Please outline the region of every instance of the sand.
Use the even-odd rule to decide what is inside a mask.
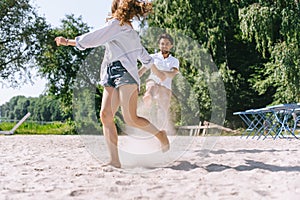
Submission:
[[[215,143],[205,146],[207,138],[203,137],[194,138],[193,144],[188,147],[179,158],[157,167],[143,167],[131,165],[128,160],[127,167],[120,169],[109,167],[101,167],[102,162],[107,156],[99,159],[82,136],[26,136],[14,135],[12,136],[0,136],[0,146],[1,150],[0,159],[0,199],[6,200],[13,199],[61,199],[65,200],[72,199],[134,199],[138,200],[177,199],[273,199],[300,199],[300,140],[292,139],[276,139],[256,140],[237,137],[219,137],[214,139]],[[102,146],[97,152],[103,150],[103,154],[107,154],[105,145]],[[100,135],[98,138],[103,139]]]

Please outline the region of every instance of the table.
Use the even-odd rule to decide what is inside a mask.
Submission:
[[[273,115],[275,119],[273,124],[272,125],[272,129],[273,129],[277,130],[275,132],[276,134],[274,139],[278,138],[280,136],[284,137],[283,131],[285,134],[285,136],[288,132],[290,134],[298,139],[299,138],[295,135],[295,131],[297,127],[297,123],[292,115],[295,114],[297,115],[297,110],[300,109],[300,103],[296,104],[283,104],[272,106],[267,107],[273,114]],[[264,136],[267,137],[267,136],[268,135]]]
[[[260,139],[262,136],[265,140],[269,136],[275,139],[281,137],[286,137],[287,133],[298,139],[298,137],[295,133],[297,128],[297,124],[300,120],[300,103],[296,103],[294,104],[281,104],[273,106],[269,106],[264,108],[254,109],[232,113],[235,115],[239,115],[247,127],[243,133],[241,137],[245,136],[245,134],[248,139],[252,134],[252,138]]]

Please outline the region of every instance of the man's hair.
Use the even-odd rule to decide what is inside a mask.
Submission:
[[[162,34],[159,36],[158,43],[162,40],[160,39],[168,39],[173,46],[174,41],[171,35],[170,35],[166,33],[165,33],[163,34]]]
[[[135,17],[136,17],[140,20],[141,17],[143,17],[152,11],[152,3],[145,0],[146,1],[134,0],[121,0],[123,1],[118,0],[114,0],[112,3],[111,10],[113,17],[115,17],[120,21],[120,25],[124,25],[124,23],[129,23]]]

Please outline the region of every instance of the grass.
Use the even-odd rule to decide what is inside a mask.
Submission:
[[[62,122],[44,123],[30,122],[30,121],[22,124],[15,132],[15,134],[20,134],[41,135],[77,135],[76,127],[74,122]],[[1,122],[0,125],[0,130],[6,131],[10,130],[14,127],[16,123],[6,122]],[[244,131],[244,129],[238,129],[237,132],[226,132],[222,131],[221,134],[217,134],[220,136],[241,136],[241,135]],[[96,130],[89,131],[89,127],[81,127],[80,130],[84,130],[86,132],[92,132]],[[297,129],[295,132],[296,135],[300,136],[300,129]],[[186,132],[186,133],[182,135],[189,135],[189,132]]]
[[[67,123],[58,122],[48,123],[42,124],[34,122],[24,122],[15,132],[15,134],[24,134],[43,135],[72,135],[77,134],[75,129],[75,125],[72,123],[65,122]],[[1,123],[0,124],[0,130],[2,130],[6,131],[10,130],[14,127],[15,123],[7,122],[3,122]]]

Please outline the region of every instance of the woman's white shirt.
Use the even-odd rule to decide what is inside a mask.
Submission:
[[[111,19],[113,20],[108,21],[104,26],[96,30],[82,35],[75,38],[76,42],[76,47],[81,50],[85,50],[87,48],[94,48],[100,46],[105,46],[106,48],[105,55],[101,67],[101,80],[100,84],[104,84],[108,78],[107,69],[108,64],[118,60],[121,62],[126,69],[137,82],[140,86],[140,79],[138,74],[137,61],[138,60],[145,66],[149,69],[152,65],[154,63],[153,59],[142,45],[138,34],[131,26],[126,24],[122,26],[119,25],[120,21],[116,19]]]

